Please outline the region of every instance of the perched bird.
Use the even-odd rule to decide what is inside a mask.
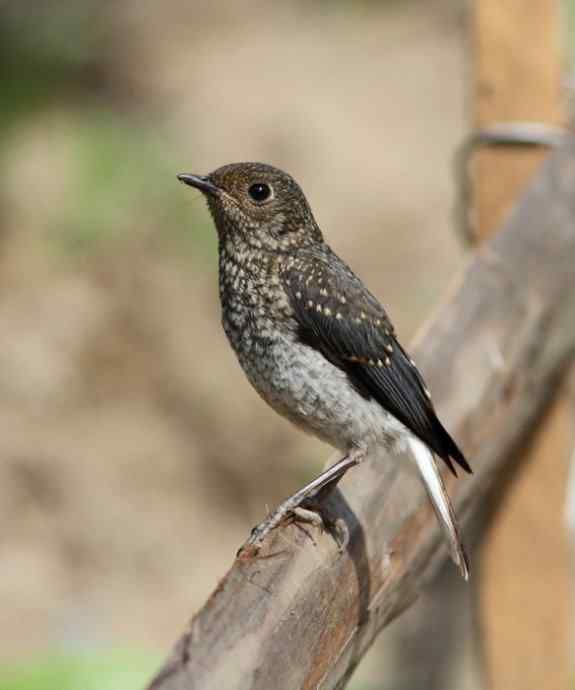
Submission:
[[[258,544],[271,529],[309,498],[334,486],[350,467],[360,464],[371,448],[381,445],[392,451],[411,451],[438,519],[445,533],[451,556],[466,580],[468,576],[468,563],[457,529],[454,513],[433,456],[440,456],[455,475],[454,462],[470,473],[468,462],[436,415],[428,390],[415,365],[398,341],[386,311],[355,274],[328,246],[299,185],[285,172],[261,163],[228,164],[205,176],[184,173],[177,178],[204,193],[217,229],[219,244],[219,286],[224,330],[244,371],[257,392],[272,408],[301,428],[342,451],[342,459],[281,504],[252,533],[249,543]]]

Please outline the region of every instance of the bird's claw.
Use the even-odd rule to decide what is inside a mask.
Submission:
[[[261,523],[253,527],[248,538],[238,551],[237,556],[244,554],[257,555],[265,538],[270,532],[281,524],[287,522],[293,522],[306,534],[315,545],[316,543],[309,531],[302,527],[301,523],[309,524],[321,530],[325,530],[331,535],[338,546],[340,553],[345,550],[349,537],[347,526],[342,519],[331,519],[324,503],[314,496],[305,500],[302,504],[287,511],[277,510],[272,513]]]

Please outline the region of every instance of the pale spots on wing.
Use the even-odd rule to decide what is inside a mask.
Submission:
[[[376,301],[370,301],[369,296],[361,295],[359,301],[357,295],[342,292],[341,287],[331,273],[326,271],[321,260],[304,261],[300,258],[291,256],[280,261],[280,268],[284,274],[284,285],[289,289],[293,290],[292,294],[302,305],[307,312],[313,312],[326,321],[333,319],[341,324],[348,323],[352,329],[365,329],[368,339],[373,338],[374,343],[380,342],[367,356],[351,355],[344,358],[351,363],[373,368],[383,369],[393,366],[394,344],[393,328],[386,315]]]

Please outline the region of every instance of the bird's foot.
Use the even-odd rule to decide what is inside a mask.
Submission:
[[[281,524],[287,522],[293,523],[301,529],[312,542],[316,544],[310,531],[303,526],[307,524],[328,532],[334,538],[340,551],[344,551],[347,541],[347,529],[343,520],[332,518],[325,503],[326,495],[319,491],[317,495],[309,496],[298,505],[286,507],[284,502],[261,523],[253,528],[248,539],[238,551],[238,555],[244,552],[256,554],[259,550],[265,538],[270,532]]]
[[[319,476],[283,502],[261,523],[253,528],[249,538],[238,552],[238,556],[242,554],[255,554],[259,549],[265,537],[282,522],[287,518],[294,520],[302,516],[302,508],[305,512],[305,521],[320,525],[326,528],[334,537],[341,550],[345,549],[346,538],[341,536],[341,526],[326,515],[326,503],[339,481],[351,466],[358,465],[365,456],[365,448],[352,448],[339,462],[325,470]],[[310,521],[310,511],[316,515]]]
[[[325,526],[324,517],[323,513],[315,507],[306,507],[302,503],[302,505],[294,509],[288,517],[296,524],[302,523],[311,525],[321,529]]]
[[[248,550],[253,553],[258,551],[267,535],[282,523],[286,521],[291,521],[295,523],[306,523],[321,527],[323,526],[323,522],[321,514],[316,510],[308,508],[302,504],[294,506],[289,499],[283,503],[274,511],[262,522],[253,528],[248,539],[240,549],[238,554]],[[309,532],[304,530],[309,535]]]
[[[327,492],[322,491],[317,494],[306,499],[298,510],[310,516],[314,516],[313,520],[308,517],[308,521],[316,525],[330,534],[336,543],[340,552],[344,552],[349,541],[349,531],[346,523],[344,519],[340,517],[334,517],[330,509],[328,498],[332,495],[335,485]]]

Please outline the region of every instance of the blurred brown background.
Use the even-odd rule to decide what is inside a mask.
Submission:
[[[224,573],[250,529],[270,507],[318,471],[330,450],[298,433],[268,410],[245,381],[219,327],[215,237],[201,197],[176,183],[179,171],[204,173],[233,160],[262,160],[289,170],[303,186],[327,238],[387,305],[405,342],[430,313],[464,259],[451,219],[453,201],[452,156],[467,129],[465,114],[467,61],[464,5],[456,0],[229,2],[51,0],[37,3],[0,2],[0,168],[0,607],[3,631],[0,662],[23,662],[80,649],[142,649],[153,668]],[[393,658],[375,650],[355,676],[353,688],[379,688]],[[450,641],[454,675],[460,662],[459,647]],[[408,616],[394,635],[410,637]]]

